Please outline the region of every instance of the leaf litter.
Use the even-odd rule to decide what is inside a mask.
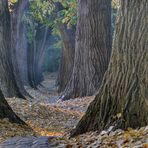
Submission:
[[[110,130],[112,127],[108,130],[100,133],[96,132],[91,132],[69,139],[69,133],[77,124],[80,119],[84,114],[87,108],[90,103],[94,98],[94,96],[90,97],[78,98],[62,102],[63,101],[58,101],[58,97],[55,91],[51,94],[47,94],[39,92],[39,91],[28,88],[29,93],[34,95],[34,97],[39,99],[36,99],[31,102],[17,98],[6,98],[9,104],[18,116],[28,124],[28,126],[24,126],[12,123],[7,119],[0,120],[0,143],[12,137],[41,136],[56,136],[56,138],[50,139],[51,147],[60,148],[86,148],[84,147],[93,148],[130,148],[148,148],[148,126],[137,129],[130,129],[130,128],[126,131],[119,129],[115,131]],[[48,81],[52,82],[54,85],[54,81],[48,79]],[[44,83],[49,84],[46,79]],[[52,87],[53,91],[54,89],[56,88]]]

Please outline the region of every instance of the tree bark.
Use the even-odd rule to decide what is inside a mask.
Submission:
[[[0,89],[0,119],[4,119],[5,118],[9,119],[10,122],[21,124],[25,124],[26,123],[22,121],[13,111],[8,104],[3,95]]]
[[[66,24],[60,24],[59,27],[61,37],[63,45],[62,52],[62,54],[60,64],[58,75],[57,83],[58,87],[58,91],[59,93],[64,91],[64,89],[65,89],[68,82],[71,76],[73,68],[74,61],[75,45],[75,26],[69,29],[68,29]]]
[[[109,0],[78,0],[78,18],[76,36],[75,53],[74,66],[71,78],[67,85],[62,97],[60,97],[64,100],[72,98],[80,97],[89,96],[93,95],[100,86],[105,72],[108,66],[110,56],[111,48],[111,1]]]
[[[22,95],[26,98],[32,98],[27,92],[24,87],[23,80],[20,78],[22,78],[21,74],[22,74],[21,72],[23,68],[19,65],[20,59],[21,57],[18,57],[20,50],[28,50],[24,47],[23,49],[19,49],[21,48],[22,39],[21,41],[22,34],[21,30],[23,26],[22,25],[22,17],[27,6],[28,2],[28,0],[19,0],[14,7],[13,12],[11,14],[11,50],[12,58],[14,73],[17,84]],[[23,65],[26,66],[28,66],[24,64],[27,64],[26,61],[23,61]],[[23,51],[21,56],[25,56],[27,55],[23,55],[23,53],[25,54],[26,51]]]
[[[6,97],[23,97],[17,85],[13,71],[12,59],[11,50],[11,33],[10,20],[10,16],[8,8],[8,1],[4,0],[0,1],[0,85],[3,92]]]
[[[76,27],[74,26],[70,28],[67,27],[67,24],[62,23],[58,23],[58,28],[59,30],[62,43],[62,52],[60,61],[60,65],[59,67],[57,80],[56,84],[58,87],[58,91],[59,93],[63,92],[66,87],[67,84],[72,74],[73,67],[74,63],[75,43],[75,39]],[[65,9],[64,8],[63,5],[59,2],[55,2],[54,4],[56,9],[55,10],[53,14],[52,13],[53,17],[59,18],[58,17],[60,16],[56,15],[61,11]]]
[[[114,129],[119,128],[125,129],[129,127],[134,128],[145,126],[148,124],[148,92],[147,94],[148,86],[148,67],[147,32],[147,21],[146,17],[148,8],[147,0],[125,0],[121,2],[121,6],[119,10],[116,25],[115,37],[113,45],[113,51],[109,67],[105,75],[103,82],[99,91],[94,100],[90,105],[86,113],[82,119],[81,119],[76,128],[72,133],[72,137],[73,136],[89,131],[99,130],[100,131],[105,129],[110,126],[114,126]]]
[[[28,69],[27,60],[28,62],[27,51],[28,45],[26,33],[27,32],[27,28],[26,28],[27,26],[22,22],[21,21],[19,32],[19,41],[18,41],[19,43],[18,48],[16,53],[16,57],[18,65],[19,72],[21,81],[22,81],[23,85],[29,85],[28,78]]]

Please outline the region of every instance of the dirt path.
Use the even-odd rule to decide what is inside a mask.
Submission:
[[[59,94],[57,93],[56,80],[56,73],[51,73],[53,74],[44,74],[44,80],[41,84],[41,85],[38,86],[38,90],[32,89],[32,88],[27,86],[25,87],[27,91],[28,91],[31,96],[35,98],[33,101],[33,102],[37,102],[38,100],[38,102],[49,103],[53,103],[57,102],[59,98]]]

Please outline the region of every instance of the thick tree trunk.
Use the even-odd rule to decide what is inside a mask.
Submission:
[[[75,53],[74,66],[72,75],[70,80],[66,88],[62,97],[60,97],[64,100],[77,97],[80,97],[93,95],[100,86],[105,72],[108,66],[110,56],[111,48],[111,1],[109,0],[78,0],[78,19],[76,35]]]
[[[146,17],[148,8],[147,0],[125,0],[121,2],[121,8],[119,9],[116,27],[115,37],[113,47],[113,51],[109,67],[105,75],[103,82],[99,91],[95,99],[90,105],[86,113],[77,126],[72,135],[77,135],[89,131],[94,130],[98,130],[100,131],[109,127],[110,126],[115,126],[115,128],[125,128],[130,127],[135,128],[144,126],[148,124],[148,92],[147,94],[148,87],[148,66],[147,31],[147,21]]]
[[[60,32],[63,45],[62,54],[60,64],[58,75],[57,83],[58,87],[58,91],[59,93],[63,91],[65,90],[63,89],[65,89],[68,82],[72,74],[73,67],[74,61],[75,44],[75,27],[73,27],[69,29],[68,30],[67,25],[63,24],[62,26],[60,23],[59,28]]]
[[[11,37],[10,16],[8,8],[8,2],[5,0],[1,0],[0,3],[0,85],[3,92],[6,97],[23,97],[21,94],[17,85],[13,71],[12,61],[11,52]]]
[[[23,80],[20,78],[22,78],[21,73],[22,75],[22,69],[24,69],[20,65],[20,60],[22,57],[25,58],[25,59],[27,58],[22,56],[27,56],[25,55],[23,55],[23,53],[25,54],[26,52],[27,51],[23,51],[21,56],[21,57],[18,57],[20,50],[27,50],[25,47],[23,49],[19,49],[21,48],[22,41],[22,37],[23,37],[21,33],[22,33],[21,30],[23,26],[22,25],[22,17],[27,6],[28,2],[28,0],[19,0],[16,4],[14,9],[12,13],[11,14],[11,43],[12,53],[11,51],[12,57],[13,65],[15,77],[17,84],[22,95],[26,97],[27,98],[32,98],[26,91],[24,87]],[[27,65],[26,61],[23,61],[23,66],[27,66],[26,63]]]
[[[8,104],[3,95],[0,89],[0,119],[4,119],[5,118],[9,119],[10,123],[11,122],[22,124],[25,124],[13,111]]]

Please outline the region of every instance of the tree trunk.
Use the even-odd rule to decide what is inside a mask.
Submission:
[[[62,97],[60,97],[64,100],[72,98],[87,96],[93,95],[100,86],[105,72],[108,66],[110,56],[111,48],[111,1],[109,0],[78,0],[78,19],[76,35],[75,53],[74,66],[72,75],[70,80],[66,88]]]
[[[60,32],[63,45],[62,54],[60,64],[58,75],[57,83],[58,85],[58,91],[59,93],[63,91],[65,90],[63,89],[65,89],[68,82],[71,76],[73,68],[74,60],[75,44],[75,27],[73,27],[69,29],[68,30],[67,25],[63,24],[60,24],[59,27]]]
[[[0,119],[8,118],[10,122],[18,123],[21,124],[25,124],[13,111],[8,104],[3,95],[0,89]]]
[[[11,14],[11,44],[12,52],[11,50],[13,64],[14,72],[16,81],[20,91],[23,96],[25,96],[25,98],[32,98],[27,92],[24,87],[23,81],[21,75],[22,74],[21,72],[23,68],[19,66],[20,58],[22,58],[17,56],[19,55],[21,48],[21,40],[22,34],[21,30],[23,26],[22,25],[22,17],[27,6],[28,2],[28,0],[19,0],[16,4],[12,13]],[[24,64],[27,64],[26,61],[23,61],[23,66],[28,66]],[[25,54],[26,51],[23,51],[22,54],[24,53]],[[27,50],[25,47],[22,49]],[[26,55],[21,55],[21,56],[25,56]]]
[[[1,0],[0,3],[0,85],[3,92],[6,97],[23,97],[20,92],[16,82],[15,80],[15,76],[14,76],[12,63],[11,50],[11,37],[10,20],[10,16],[8,8],[8,2],[5,0]]]
[[[62,42],[62,54],[61,56],[59,69],[58,74],[57,81],[56,83],[58,87],[58,92],[60,93],[64,91],[70,78],[71,77],[74,63],[75,44],[75,37],[76,27],[74,26],[70,28],[67,27],[67,24],[59,23],[58,22],[58,27],[60,34],[60,35]],[[56,9],[55,10],[54,14],[53,12],[53,17],[59,18],[58,17],[60,16],[56,15],[61,11],[65,9],[61,3],[59,2],[55,2],[54,4]]]
[[[43,79],[43,74],[42,76],[43,72],[43,69],[42,69],[45,53],[46,50],[49,46],[49,35],[51,34],[51,30],[48,26],[44,26],[44,27],[39,29],[38,32],[38,36],[36,40],[37,44],[38,42],[37,47],[38,47],[37,49],[36,64],[36,77],[39,84]]]
[[[27,51],[28,45],[26,33],[27,31],[26,25],[25,25],[22,21],[20,25],[19,36],[19,43],[18,48],[16,54],[16,55],[18,66],[20,77],[21,80],[24,85],[28,85],[28,69],[27,60],[28,62]]]
[[[49,43],[49,40],[48,35],[50,34],[51,30],[50,31],[49,27],[42,26],[42,24],[38,24],[38,26],[35,31],[36,31],[36,35],[34,40],[29,44],[28,53],[28,64],[29,70],[28,72],[29,82],[31,86],[32,87],[37,89],[37,85],[39,85],[43,78],[42,73],[42,67],[44,55],[45,52],[48,47]]]
[[[111,126],[115,126],[115,128],[121,128],[125,129],[129,127],[135,128],[145,126],[148,124],[148,69],[148,65],[147,34],[147,21],[146,17],[148,8],[147,0],[125,0],[121,2],[121,6],[119,10],[116,25],[115,37],[113,45],[113,51],[109,67],[105,75],[103,82],[99,91],[94,100],[90,105],[85,115],[80,121],[75,129],[72,134],[73,136],[89,131],[93,130],[97,130],[101,131]]]

